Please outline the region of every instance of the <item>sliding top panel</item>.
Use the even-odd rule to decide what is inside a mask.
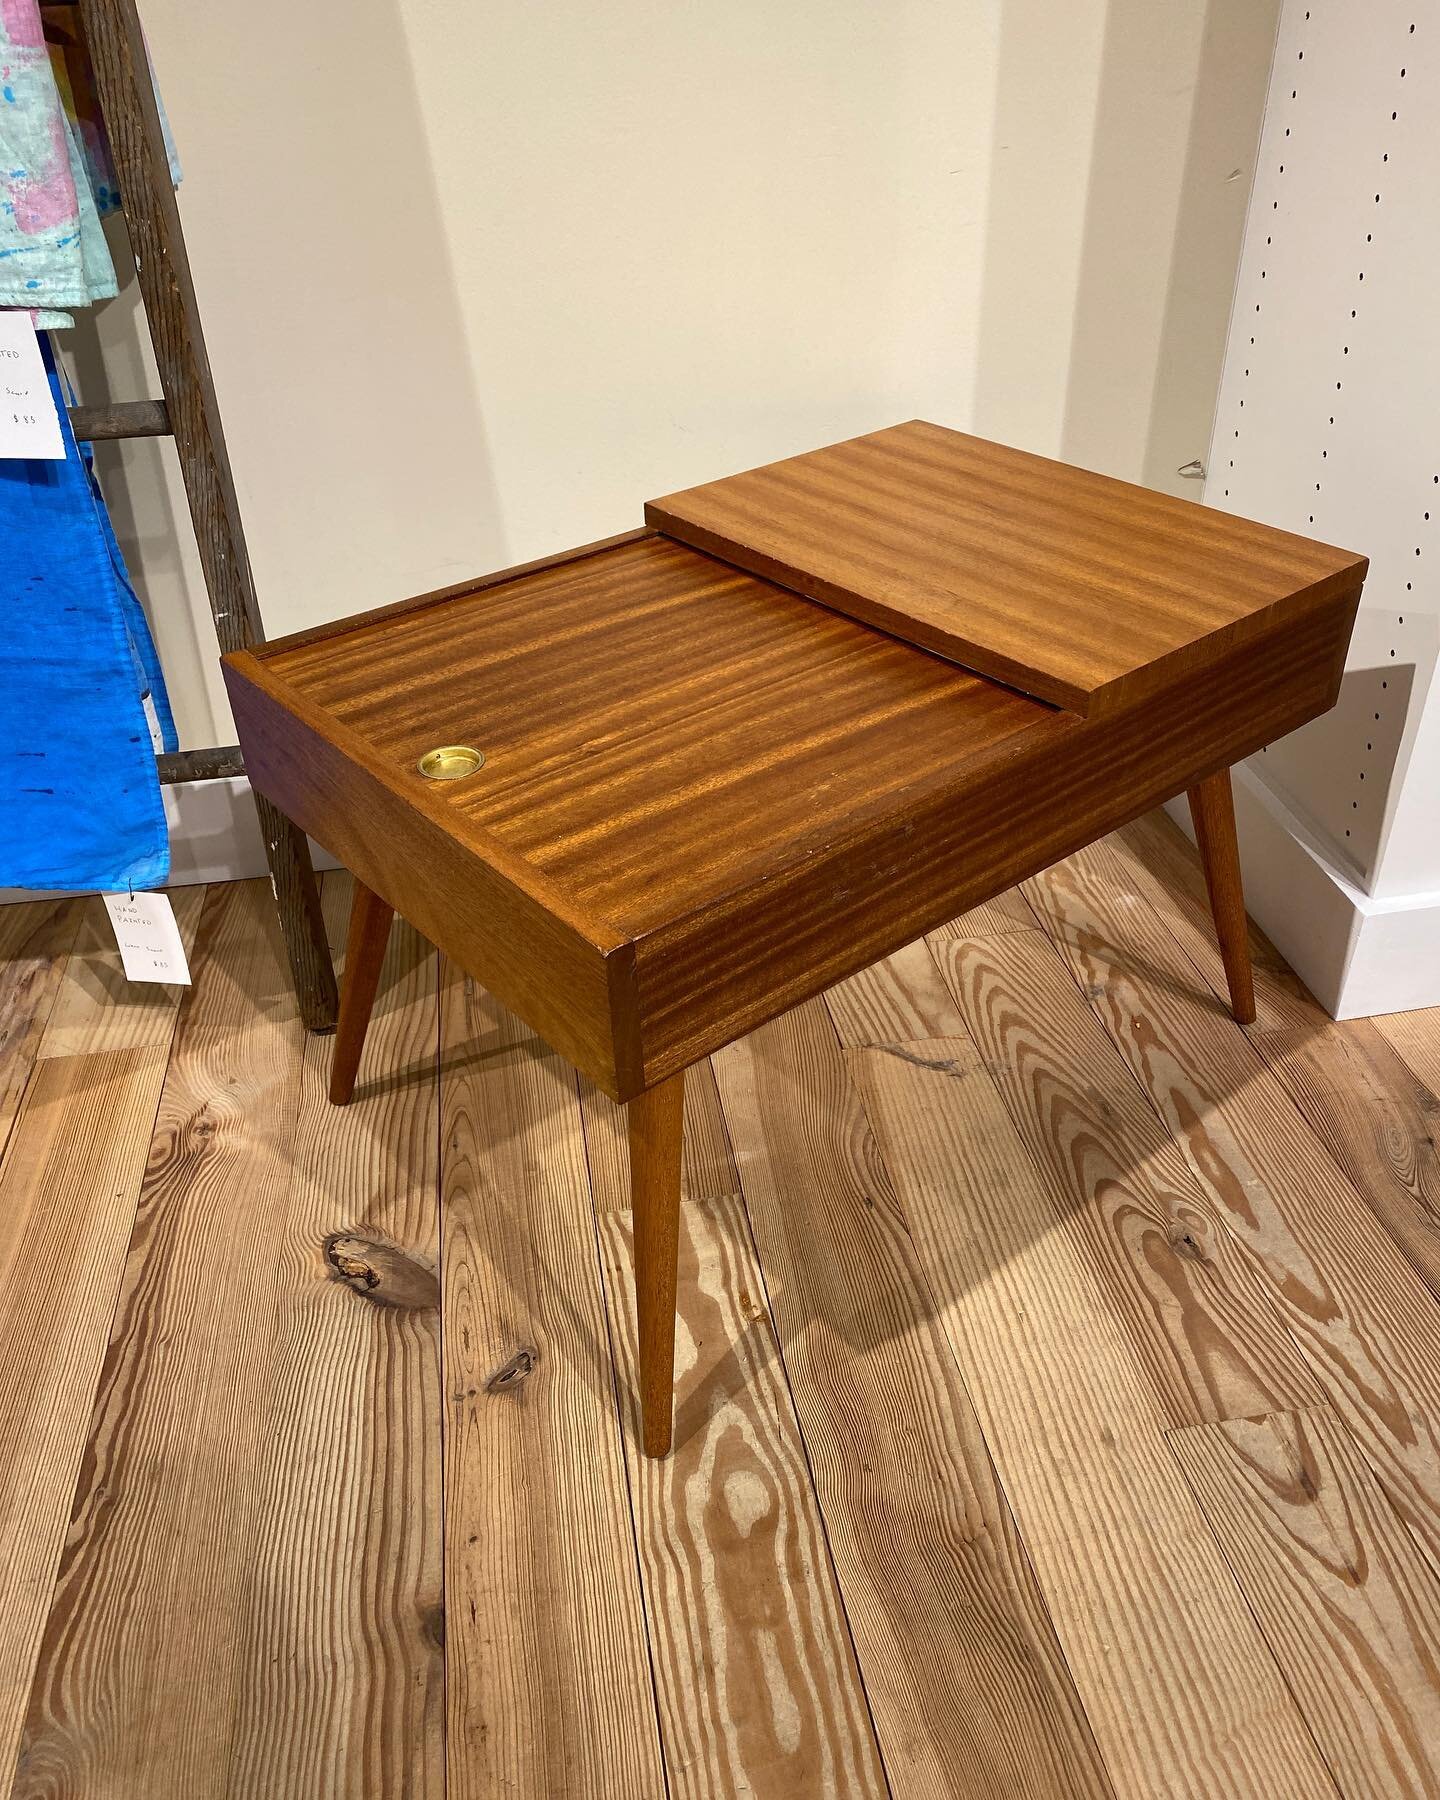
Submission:
[[[637,937],[864,834],[876,820],[903,819],[932,787],[957,782],[1029,733],[1054,727],[1054,710],[661,536],[649,535],[502,580],[263,646],[248,677],[305,706],[319,725],[418,800],[483,861],[493,844],[537,873],[546,893],[624,937]],[[428,780],[418,766],[429,751],[450,744],[477,749],[484,762],[458,780]]]
[[[1362,556],[1106,477],[917,420],[651,501],[645,521],[668,535],[975,671],[1082,715],[1098,715],[1129,704],[1335,597],[1359,591],[1368,564]]]

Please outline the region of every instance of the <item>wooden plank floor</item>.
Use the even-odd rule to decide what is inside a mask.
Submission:
[[[196,979],[190,991],[127,988],[91,902],[39,902],[0,913],[0,1794],[161,1800],[461,1797],[622,1800],[1069,1800],[1073,1797],[1440,1795],[1440,1012],[1333,1024],[1257,933],[1257,1022],[1231,1022],[1194,852],[1158,813],[957,921],[700,1065],[688,1077],[674,1458],[658,1465],[638,1455],[626,1146],[619,1111],[409,930],[396,926],[355,1106],[325,1104],[330,1047],[297,1024],[263,883],[179,896]],[[338,943],[349,883],[329,876],[324,901]]]

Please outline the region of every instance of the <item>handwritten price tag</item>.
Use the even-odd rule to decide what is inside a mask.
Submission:
[[[102,897],[114,929],[125,974],[128,980],[189,985],[191,980],[186,955],[170,901],[164,893],[147,891],[134,894],[106,894]]]
[[[0,310],[0,458],[64,460],[65,448],[52,393],[41,356],[35,328],[28,313]]]

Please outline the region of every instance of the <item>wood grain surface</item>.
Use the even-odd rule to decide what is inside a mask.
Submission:
[[[1432,1292],[1440,1300],[1440,1097],[1425,1086],[1372,1019],[1357,1019],[1319,1029],[1251,1032],[1251,1040],[1315,1133]]]
[[[1395,1048],[1415,1074],[1433,1094],[1440,1094],[1440,1030],[1436,1024],[1433,1008],[1420,1011],[1384,1016],[1377,1023],[1377,1028]]]
[[[1152,1390],[1156,1417],[1170,1423],[1248,1415],[1316,1402],[1323,1394],[1276,1312],[1267,1284],[1231,1241],[1206,1192],[1151,1109],[1047,938],[1037,934],[940,945],[943,966],[972,1036],[1029,1156],[1057,1201],[1054,1224],[1079,1242],[1085,1259],[1106,1289],[1106,1310],[1128,1336],[1131,1359]]]
[[[482,974],[488,988],[611,1093],[631,1088],[638,1057],[631,1006],[617,1003],[613,956],[626,972],[634,956],[622,936],[590,917],[496,841],[465,845],[454,835],[450,804],[412,767],[401,772],[389,767],[343,725],[320,716],[300,692],[285,690],[284,702],[257,684],[262,663],[237,657],[226,661],[226,677],[252,780],[325,843],[348,870],[444,951],[463,947],[462,965]]]
[[[230,1794],[404,1795],[437,1800],[444,1794],[444,1674],[438,1180],[438,965],[435,953],[402,923],[392,935],[382,969],[371,1043],[392,1074],[346,1113],[329,1104],[334,1038],[305,1037],[284,1229],[275,1242],[275,1307],[266,1332],[272,1373],[258,1483],[261,1494],[242,1617],[245,1629],[228,1778]],[[343,939],[351,883],[342,873],[322,878],[331,944]]]
[[[884,960],[836,985],[824,994],[824,1003],[842,1044],[849,1047],[910,1041],[962,1032],[965,1027],[934,956],[923,939],[911,943]]]
[[[614,1358],[626,1426],[624,1437],[670,1791],[677,1800],[709,1800],[718,1795],[768,1794],[806,1800],[839,1795],[878,1800],[888,1791],[837,1585],[743,1207],[734,1196],[685,1203],[681,1215],[674,1451],[662,1462],[639,1454],[633,1244],[629,1216],[617,1210],[601,1215],[601,1238]]]
[[[946,1797],[1433,1793],[1436,1561],[1425,1520],[1439,1361],[1433,1292],[1433,1018],[1330,1022],[1253,927],[1257,1023],[1234,1025],[1195,851],[1163,818],[1149,818],[1047,878],[953,920],[686,1076],[674,1461],[638,1456],[625,1115],[472,982],[438,1034],[435,954],[397,925],[381,972],[368,1070],[349,1109],[325,1102],[332,1047],[300,1033],[265,885],[214,892],[203,905],[192,992],[156,1014],[101,981],[69,1053],[32,1060],[65,971],[51,913],[20,917],[0,1028],[21,1110],[0,1175],[0,1566],[0,1692],[18,1795],[373,1800],[456,1793]],[[437,1290],[437,1213],[444,1174],[450,1265]],[[324,888],[332,941],[343,929],[347,880]]]
[[[20,903],[0,908],[0,1155],[6,1144],[25,1091],[79,926],[82,908],[80,901],[66,899]]]
[[[920,421],[913,421],[654,500],[645,507],[647,524],[989,676],[1086,715],[1131,702],[1191,668],[1338,595],[1358,592],[1368,567],[1363,557],[1149,490]]]
[[[1003,890],[992,899],[971,908],[936,928],[938,937],[976,938],[1038,929],[1038,922],[1019,886]]]
[[[686,905],[698,905],[820,840],[912,781],[917,769],[951,768],[1047,719],[1049,710],[663,538],[649,536],[354,630],[259,653],[260,679],[284,684],[360,740],[414,792],[436,800],[455,835],[480,847],[492,838],[549,878],[575,908],[632,937],[672,916],[671,884],[683,874]],[[486,755],[483,769],[465,780],[427,784],[415,765],[428,748],[451,743],[472,745]]]
[[[263,1510],[276,1364],[273,1325],[300,1077],[302,1032],[288,982],[267,883],[217,887],[208,895],[195,945],[195,983],[182,1003],[59,1576],[29,1705],[14,1792],[28,1796],[71,1790],[195,1797],[243,1791],[231,1785],[239,1699],[254,1650],[253,1558]],[[243,1282],[243,1311],[235,1312],[236,1280]],[[306,1522],[290,1515],[286,1529],[300,1534]]]
[[[1353,1442],[1334,1414],[1324,1407],[1187,1428],[1170,1434],[1170,1446],[1209,1519],[1232,1569],[1344,1795],[1440,1796],[1440,1581],[1403,1529]]]
[[[824,1006],[812,1001],[719,1055],[715,1067],[800,1424],[892,1789],[931,1796],[1100,1795],[1111,1791],[964,1386],[936,1320],[934,1300],[904,1228],[872,1196],[864,1120]]]
[[[96,1385],[101,1370],[166,1066],[166,1045],[42,1061],[32,1078],[0,1168],[0,1446],[0,1595],[0,1770],[12,1769],[86,1446]]]
[[[1249,946],[1255,971],[1258,1020],[1246,1034],[1308,1123],[1432,1291],[1440,1298],[1440,1097],[1415,1070],[1425,1059],[1417,1053],[1407,1062],[1395,1045],[1400,1036],[1423,1042],[1430,1015],[1420,1012],[1379,1019],[1331,1020],[1252,921]],[[1226,991],[1192,847],[1167,817],[1158,813],[1136,821],[1107,842],[1105,878],[1118,898],[1152,911],[1218,994]],[[1440,1082],[1440,1061],[1429,1072]]]
[[[870,1117],[914,1235],[920,1264],[970,1392],[1105,1764],[1121,1794],[1334,1795],[1330,1777],[1166,1444],[1155,1388],[1136,1356],[1132,1332],[1113,1314],[1112,1289],[1085,1239],[1068,1229],[1044,1178],[1031,1162],[975,1045],[967,1036],[854,1053]]]
[[[1057,712],[952,778],[918,779],[904,802],[871,819],[859,818],[835,840],[753,884],[648,933],[635,944],[641,1044],[646,1079],[654,1080],[895,949],[1129,819],[1167,795],[1222,766],[1333,702],[1354,603],[1346,601],[1338,614],[1319,614],[1276,639],[1245,647],[1155,699],[1103,718],[1081,721]]]
[[[1434,1297],[1301,1117],[1290,1097],[1242,1034],[1233,1031],[1215,1003],[1197,994],[1195,970],[1156,918],[1115,903],[1107,847],[1096,846],[1031,882],[1029,890],[1109,1035],[1121,1049],[1155,1110],[1178,1142],[1217,1215],[1269,1285],[1275,1307],[1399,1513],[1436,1568],[1440,1570],[1440,1310]]]
[[[574,1072],[506,1013],[497,1014],[453,968],[442,984],[441,1170],[445,1425],[445,1580],[447,1599],[447,1752],[451,1796],[613,1797],[658,1800],[664,1791],[654,1694],[625,1479]]]
[[[1237,647],[1219,633],[1203,662],[1172,670],[1172,684],[1119,712],[1081,722],[692,550],[652,534],[513,576],[225,661],[227,679],[251,779],[359,876],[614,1097],[628,1100],[789,1006],[1009,889],[1021,878],[1332,704],[1358,593],[1352,589]],[[457,782],[427,782],[416,763],[438,743],[471,743],[487,760]]]

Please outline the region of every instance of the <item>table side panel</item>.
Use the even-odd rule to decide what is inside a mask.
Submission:
[[[366,762],[363,748],[249,655],[225,658],[224,673],[251,783],[429,938],[615,1098],[639,1085],[638,1040],[633,1000],[633,944],[598,940],[465,844]]]
[[[880,822],[758,888],[741,891],[636,940],[643,1079],[652,1084],[1086,844],[1333,706],[1359,597],[1358,589],[1305,620],[1238,651],[1139,705],[1097,720],[1060,714],[979,762],[960,784],[927,793],[909,814]]]
[[[1132,703],[1180,674],[1358,587],[1366,562],[1352,553],[1116,480],[928,424],[914,421],[649,502],[646,521],[674,537],[980,672],[1090,717]]]

